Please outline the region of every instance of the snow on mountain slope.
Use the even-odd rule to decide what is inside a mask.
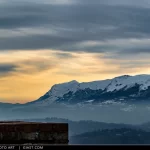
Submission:
[[[125,87],[127,87],[124,89],[127,89],[131,87],[135,86],[135,84],[139,84],[140,86],[140,90],[145,90],[149,87],[147,86],[150,86],[150,75],[138,75],[136,76],[125,76],[117,77],[113,79],[112,80],[111,84],[108,86],[107,91],[111,91],[111,92],[115,90],[119,90]]]
[[[77,81],[73,80],[73,81],[61,84],[57,84],[53,86],[49,92],[48,92],[50,96],[56,97],[60,97],[64,95],[66,93],[70,91],[75,92],[76,92],[77,89],[79,89],[79,85],[80,85]]]
[[[107,93],[108,92],[118,91],[122,89],[126,90],[137,85],[141,86],[140,87],[139,92],[143,90],[147,90],[150,85],[150,75],[139,75],[133,76],[126,75],[117,77],[111,79],[96,81],[90,82],[86,82],[80,83],[74,80],[69,82],[58,84],[55,85],[43,96],[44,98],[41,97],[40,99],[34,102],[34,103],[41,104],[45,105],[50,104],[57,100],[57,99],[62,98],[65,94],[69,93],[69,92],[74,94],[75,93],[78,91],[87,89],[94,90],[101,90]]]
[[[36,104],[45,105],[53,103],[54,101],[60,97],[61,97],[65,94],[70,91],[74,92],[78,90],[76,89],[78,89],[80,84],[76,81],[74,80],[72,81],[60,84],[57,84],[53,85],[51,89],[42,97],[37,100],[37,101],[32,102],[32,104]],[[44,98],[44,102],[43,100],[43,97],[45,97],[45,96],[46,94],[46,98]],[[40,99],[42,98],[42,100]]]

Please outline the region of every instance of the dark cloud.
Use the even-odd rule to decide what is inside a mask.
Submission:
[[[0,64],[0,76],[3,75],[5,75],[15,70],[16,66],[11,64]]]
[[[72,58],[76,58],[77,57],[69,53],[58,52],[60,53],[56,53],[54,54],[57,58],[62,59]]]
[[[20,72],[27,73],[36,72],[46,71],[45,70],[56,68],[54,67],[57,65],[47,60],[43,59],[39,60],[40,59],[34,59],[36,60],[27,59],[29,60],[22,61],[19,63],[20,69],[17,70]],[[25,65],[25,69],[24,67]],[[27,65],[27,69],[26,67]]]
[[[50,60],[44,59],[36,59],[30,60],[32,59],[27,59],[22,61],[9,63],[4,64],[0,64],[0,76],[3,77],[13,75],[17,75],[18,73],[29,74],[39,73],[44,71],[46,70],[50,70],[54,69],[57,65],[58,64],[48,61]]]
[[[24,49],[28,50],[33,49],[33,50],[42,49],[51,49],[69,51],[75,51],[98,52],[102,53],[109,52],[113,52],[117,46],[95,45],[91,46],[82,45],[82,42],[91,41],[102,41],[106,42],[113,39],[146,38],[150,38],[150,20],[150,9],[143,7],[146,3],[148,7],[149,5],[148,0],[144,1],[142,7],[139,6],[143,2],[140,0],[137,1],[133,0],[132,1],[114,0],[113,2],[109,0],[79,0],[72,0],[73,3],[69,3],[67,6],[67,1],[64,2],[63,5],[58,5],[51,3],[45,3],[49,1],[38,2],[36,4],[34,0],[30,1],[26,1],[13,3],[14,0],[10,0],[0,5],[0,33],[3,29],[10,31],[11,36],[0,35],[0,50],[17,50]],[[135,44],[133,52],[141,52],[145,47],[144,45],[136,51],[136,46]],[[15,31],[18,30],[20,34],[16,35],[11,34],[11,31]],[[37,33],[31,33],[36,27]],[[125,48],[120,46],[122,48],[118,49],[122,52]],[[126,48],[126,49],[132,51],[131,47]],[[62,3],[63,1],[58,1],[57,4]],[[132,4],[138,5],[138,7],[136,7]],[[121,43],[116,43],[118,46]]]
[[[143,53],[150,53],[150,47],[145,46],[141,47],[128,48],[128,50],[126,50],[122,51],[122,54],[128,54],[128,53],[132,54],[133,52],[133,54],[138,53],[138,54]]]
[[[148,0],[91,0],[93,1],[89,0],[75,0],[76,2],[84,5],[87,4],[101,4],[112,5],[116,5],[114,6],[119,5],[132,6],[136,7],[134,6],[139,7],[137,6],[142,7],[149,7],[150,3],[150,1]]]

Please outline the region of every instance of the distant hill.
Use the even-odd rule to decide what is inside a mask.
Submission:
[[[69,125],[69,138],[70,144],[150,144],[150,129],[149,131],[150,123],[148,123],[150,122],[139,125],[121,124],[111,123],[99,122],[88,120],[76,121],[72,121],[68,119],[58,118],[55,117],[51,118],[31,119],[16,119],[20,121],[20,120],[34,122],[43,122],[68,123]]]
[[[111,129],[99,130],[91,132],[89,132],[74,136],[70,137],[70,144],[150,144],[150,132],[147,132],[142,130],[138,130],[127,128],[124,128],[120,129]]]
[[[87,121],[85,120],[79,121],[72,121],[67,119],[57,118],[46,118],[44,119],[24,119],[24,121],[39,122],[51,122],[60,123],[58,122],[63,123],[68,123],[69,125],[69,134],[70,136],[80,134],[87,132],[89,132],[102,129],[113,129],[118,128],[116,129],[125,128],[132,128],[134,129],[139,127],[131,125],[123,124],[107,123],[102,122],[90,121],[91,120]],[[21,120],[23,120],[22,118]]]

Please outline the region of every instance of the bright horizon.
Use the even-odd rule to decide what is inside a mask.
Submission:
[[[116,0],[113,1],[109,0],[95,0],[91,1],[87,0],[57,0],[56,2],[45,0],[42,1],[28,0],[20,2],[17,0],[0,0],[0,83],[0,102],[23,103],[35,100],[47,92],[54,84],[66,82],[73,80],[77,80],[79,82],[85,82],[108,79],[118,76],[127,75],[150,74],[150,35],[149,21],[150,5],[149,0],[134,0],[130,1]]]

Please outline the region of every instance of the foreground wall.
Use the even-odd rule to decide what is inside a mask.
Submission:
[[[21,144],[30,143],[37,144],[35,143],[48,144],[68,144],[68,124],[66,123],[47,123],[21,122],[0,122],[0,144]]]

